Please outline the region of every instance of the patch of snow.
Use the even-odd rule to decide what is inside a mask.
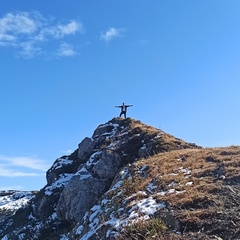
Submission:
[[[188,182],[184,185],[189,186],[193,185],[193,184],[192,180],[191,182]]]
[[[110,230],[107,232],[107,236],[110,236],[110,234],[114,234],[115,238],[119,233],[115,231],[118,231],[124,226],[135,223],[142,219],[147,220],[149,219],[151,215],[152,215],[161,208],[165,208],[167,206],[163,203],[157,203],[155,199],[153,197],[149,197],[138,201],[135,200],[131,202],[132,207],[128,212],[128,216],[124,215],[119,216],[119,214],[116,214],[120,217],[118,218],[114,217],[114,213],[113,212],[110,216],[110,220],[104,223],[105,227],[106,226],[110,225],[113,230],[111,232]],[[124,208],[121,209],[118,209],[117,213],[118,212],[124,211]],[[142,215],[143,213],[143,216],[139,216]]]
[[[42,224],[40,223],[38,223],[34,225],[33,230],[36,231],[40,230],[42,228]]]
[[[172,193],[175,193],[176,190],[174,189],[170,189],[166,192],[170,194]]]
[[[138,192],[133,194],[130,196],[126,198],[124,198],[126,199],[122,202],[125,203],[130,200],[136,197],[137,196],[141,195],[142,196],[147,196],[147,193],[144,191],[138,191]]]
[[[101,205],[106,205],[109,201],[110,200],[104,199],[101,201]]]
[[[53,220],[56,220],[57,218],[57,214],[55,212],[49,217]]]
[[[120,207],[117,211],[117,212],[121,212],[125,210],[123,207],[121,209]]]
[[[17,192],[12,195],[2,196],[0,196],[0,210],[7,210],[14,211],[20,208],[29,204],[29,201],[35,196],[30,192]]]
[[[80,180],[91,178],[92,178],[92,176],[86,168],[87,167],[82,167],[80,171],[79,171],[74,175],[79,175],[80,176]]]
[[[85,235],[80,238],[80,240],[87,240],[96,232],[99,227],[99,219],[97,218],[95,218],[94,221],[89,224],[90,230],[91,231],[88,231]]]
[[[70,180],[74,174],[70,174],[64,173],[66,174],[61,174],[59,175],[59,179],[54,182],[49,186],[45,188],[45,195],[48,196],[52,194],[54,189],[60,188],[66,185]]]
[[[148,192],[149,191],[151,193],[155,192],[154,191],[157,187],[156,185],[155,187],[153,183],[149,183],[146,188]]]
[[[191,174],[191,170],[187,168],[188,169],[184,169],[183,167],[181,167],[177,170],[180,170],[178,171],[185,174],[183,175],[187,175]]]
[[[114,128],[112,130],[110,137],[112,137],[116,135],[118,126],[120,125],[116,124],[112,124],[112,125]]]
[[[96,165],[97,161],[96,162],[96,157],[100,155],[102,152],[103,151],[100,151],[93,153],[90,157],[88,161],[86,163],[86,167],[89,168],[94,167],[92,166]]]
[[[140,170],[141,171],[145,171],[148,167],[148,165],[143,165]]]
[[[127,173],[128,175],[128,169],[125,167],[120,173],[121,177],[122,178],[111,187],[110,191],[115,190],[122,187],[123,181],[124,178],[125,180]]]
[[[32,211],[28,217],[29,220],[36,220],[36,218],[32,215]]]
[[[173,188],[173,187],[177,185],[173,180],[168,186],[169,187]]]
[[[185,169],[182,167],[181,166],[178,170],[178,173],[171,173],[168,175],[173,176],[177,176],[179,172],[180,173],[183,173],[185,178],[189,178],[191,175],[191,170],[187,168]]]
[[[52,167],[52,168],[57,169],[62,168],[62,167],[73,163],[73,160],[70,160],[62,158],[58,158],[56,164],[55,162],[53,166]]]
[[[140,149],[143,150],[145,150],[147,148],[145,143]]]
[[[91,223],[93,220],[100,211],[100,209],[101,209],[99,205],[96,205],[91,208],[91,210],[94,212],[90,215],[89,219]]]
[[[69,239],[65,234],[61,234],[63,235],[60,235],[60,239],[58,240],[68,240]]]
[[[105,148],[111,149],[114,149],[118,146],[120,145],[121,141],[115,141],[111,143]]]
[[[82,225],[77,228],[75,233],[79,235],[82,233],[83,227]]]
[[[89,225],[89,226],[92,230],[92,231],[98,227],[99,225],[99,219],[98,218],[94,218],[94,219]]]
[[[186,192],[186,190],[182,190],[184,191],[176,191],[176,194],[181,194]]]
[[[18,237],[19,240],[23,240],[25,236],[25,233],[21,233],[23,234],[19,234]]]
[[[171,173],[168,175],[173,176],[177,176],[179,174],[177,173]]]
[[[105,127],[109,125],[107,122],[106,124],[102,124],[98,126],[98,128],[102,128]],[[110,125],[112,125],[111,123]]]
[[[154,138],[155,139],[156,139],[160,138],[162,133],[157,134]]]
[[[110,238],[109,237],[112,232],[112,230],[107,230],[106,237],[106,238]]]
[[[162,191],[156,194],[156,195],[161,196],[165,196],[169,194],[181,194],[187,191],[185,190],[181,191],[177,191],[173,188],[171,189],[170,189],[166,191]]]

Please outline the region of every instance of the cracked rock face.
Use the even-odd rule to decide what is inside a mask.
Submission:
[[[91,138],[87,137],[79,144],[78,151],[78,158],[85,160],[87,160],[90,156],[91,152],[92,152],[96,145],[96,141]]]
[[[57,207],[57,214],[59,218],[64,219],[70,221],[80,221],[83,217],[86,211],[94,205],[102,194],[109,188],[111,183],[112,179],[118,171],[120,164],[120,157],[116,153],[109,151],[104,150],[100,155],[101,155],[97,162],[92,162],[92,157],[89,162],[85,165],[75,174],[67,185],[63,190],[60,197]]]
[[[90,208],[95,204],[100,195],[104,192],[105,188],[105,183],[95,178],[91,177],[85,179],[81,179],[80,176],[74,176],[69,183],[67,188],[64,188],[58,203],[57,208],[57,214],[59,218],[64,219],[71,221],[80,221],[83,217],[86,211]]]

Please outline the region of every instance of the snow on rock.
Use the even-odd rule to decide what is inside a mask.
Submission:
[[[158,209],[163,208],[165,207],[165,203],[157,203],[155,199],[154,198],[150,196],[150,197],[141,200],[136,203],[136,205],[129,210],[129,213],[135,212],[142,213],[149,216],[149,215],[153,215]]]
[[[48,196],[52,194],[55,189],[60,188],[61,188],[67,184],[70,180],[74,174],[64,174],[64,173],[60,175],[58,180],[57,180],[51,184],[52,185],[46,187],[45,190],[45,195]]]
[[[33,192],[16,192],[12,195],[0,196],[0,210],[8,210],[15,211],[20,208],[26,206],[29,202],[34,196],[32,193]]]
[[[78,176],[79,174],[79,180],[82,180],[92,178],[92,176],[88,170],[87,171],[86,167],[82,167],[75,175],[74,173],[74,176]]]
[[[193,185],[193,184],[192,180],[191,182],[188,182],[184,185],[189,186]]]
[[[73,160],[71,160],[63,158],[58,158],[56,162],[53,164],[52,168],[56,169],[55,170],[63,167],[64,166],[69,165],[67,164],[72,164],[73,162]]]

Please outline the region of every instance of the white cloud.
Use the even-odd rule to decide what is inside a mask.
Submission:
[[[17,51],[17,55],[23,57],[30,58],[38,55],[49,54],[49,55],[53,54],[54,50],[48,48],[48,43],[53,42],[59,44],[58,41],[65,38],[67,36],[72,36],[79,34],[83,34],[84,30],[83,26],[81,22],[77,20],[68,20],[65,24],[57,22],[53,17],[46,17],[42,16],[39,12],[18,12],[16,13],[8,13],[0,19],[0,47],[13,47]],[[66,57],[75,55],[73,50],[71,51],[65,51],[65,54],[61,55]]]
[[[24,167],[30,169],[38,170],[46,172],[45,171],[50,167],[49,165],[45,163],[45,161],[34,157],[22,156],[12,156],[0,155],[1,166],[6,166],[10,167],[11,166],[20,167]]]
[[[11,13],[6,14],[3,18],[0,19],[0,33],[5,34],[10,33],[15,35],[16,34],[30,34],[34,33],[37,29],[39,24],[39,22],[36,17],[39,14],[34,13],[34,12],[30,14],[31,13],[25,12],[20,12],[15,14]]]
[[[14,169],[9,169],[1,167],[0,168],[0,177],[12,177],[10,178],[17,177],[32,177],[41,176],[44,174],[42,173],[28,172],[13,170]]]
[[[14,42],[16,39],[16,37],[12,35],[4,33],[0,33],[0,42]]]
[[[112,27],[110,27],[106,32],[102,33],[101,34],[100,39],[106,42],[107,43],[114,39],[114,38],[121,37],[123,32],[126,30],[122,29],[119,29]]]
[[[82,33],[84,32],[84,30],[82,24],[77,22],[73,20],[71,22],[65,25],[58,25],[56,28],[56,36],[60,37],[61,38],[65,36],[65,35],[69,35],[77,33],[78,31]]]
[[[36,41],[49,41],[49,38],[56,39],[61,39],[68,35],[74,35],[78,33],[84,34],[84,29],[81,23],[77,21],[73,20],[71,22],[66,24],[50,25],[43,28],[42,28],[37,35],[32,38]]]
[[[0,155],[0,177],[32,177],[41,176],[45,175],[45,172],[49,169],[50,165],[46,164],[46,161],[39,159],[35,157],[23,156],[12,156]]]
[[[36,43],[34,41],[30,41],[28,42],[23,42],[20,44],[21,48],[21,49],[18,53],[18,54],[16,55],[21,56],[25,58],[33,58],[35,56],[39,55],[43,55],[44,51],[41,47],[38,47]]]
[[[60,57],[68,57],[76,55],[77,53],[74,49],[72,45],[65,43],[61,43],[57,52],[56,55]]]

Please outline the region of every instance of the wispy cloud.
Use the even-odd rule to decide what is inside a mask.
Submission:
[[[52,17],[45,17],[38,12],[17,12],[13,13],[8,13],[0,19],[0,47],[12,47],[17,51],[17,55],[23,57],[30,58],[39,55],[48,54],[56,52],[48,47],[47,43],[54,41],[59,45],[58,41],[62,41],[66,36],[72,36],[84,33],[84,28],[81,22],[73,19],[69,20],[64,23],[55,22],[57,21]],[[72,56],[71,54],[64,54],[61,56],[65,57]]]
[[[34,157],[22,156],[12,156],[0,155],[0,176],[9,177],[25,177],[30,176],[34,177],[35,176],[39,176],[43,175],[50,166],[43,160]]]
[[[110,27],[106,32],[102,32],[100,36],[101,37],[99,38],[107,43],[111,41],[115,38],[117,38],[123,36],[123,34],[125,31],[125,29],[121,28],[122,29],[113,28],[115,27]]]
[[[76,55],[77,55],[77,50],[76,52],[73,46],[73,45],[65,43],[61,43],[57,52],[56,55],[60,57],[70,57]]]
[[[18,171],[12,169],[8,169],[6,168],[0,167],[0,177],[12,177],[10,178],[17,177],[31,177],[42,176],[43,174],[44,173],[39,174],[41,173],[30,172]]]

